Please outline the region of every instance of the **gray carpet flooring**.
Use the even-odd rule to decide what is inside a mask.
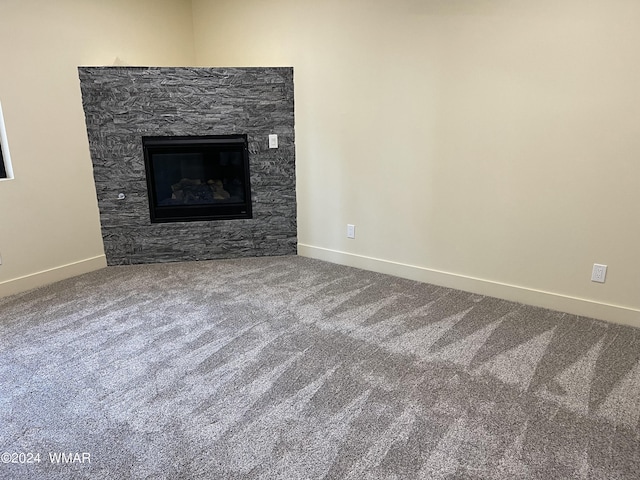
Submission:
[[[126,479],[419,479],[458,478],[481,479],[640,479],[640,330],[294,256],[136,266],[112,267],[0,300],[0,479]]]

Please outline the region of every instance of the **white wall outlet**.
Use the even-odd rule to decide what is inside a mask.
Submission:
[[[349,224],[347,224],[347,238],[355,239],[355,225]]]
[[[0,254],[0,265],[2,265],[2,259]]]
[[[278,148],[278,138],[277,134],[269,134],[268,138],[269,142],[269,148],[272,149]]]
[[[607,269],[607,265],[598,264],[594,264],[593,266],[591,280],[594,282],[604,283],[605,281]]]

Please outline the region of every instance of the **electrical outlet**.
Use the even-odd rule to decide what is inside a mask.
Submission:
[[[593,282],[604,283],[606,277],[607,265],[598,264],[594,264],[593,267],[591,279]]]
[[[278,148],[278,138],[277,134],[269,134],[268,137],[269,144],[269,148],[272,149]]]
[[[2,258],[0,254],[0,265],[2,265]]]
[[[354,239],[355,239],[355,225],[349,224],[347,226],[347,238]]]

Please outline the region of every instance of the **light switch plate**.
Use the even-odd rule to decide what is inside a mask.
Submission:
[[[269,134],[268,138],[269,140],[269,148],[272,149],[278,148],[278,138],[277,134]]]

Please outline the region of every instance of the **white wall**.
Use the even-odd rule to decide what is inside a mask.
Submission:
[[[0,4],[0,98],[3,108],[15,179],[0,182],[0,296],[12,293],[104,266],[105,262],[77,70],[78,65],[189,65],[194,63],[191,4],[186,0],[3,0]]]
[[[301,254],[624,323],[640,324],[640,62],[640,3],[634,0],[571,0],[528,2],[493,0],[329,0],[320,2],[237,0],[193,0],[196,59],[201,66],[293,65],[295,70],[299,249]],[[605,285],[590,282],[591,265],[595,262],[610,266]],[[345,239],[346,223],[356,224],[356,240]]]
[[[320,2],[232,0],[3,0],[0,7],[0,91],[16,179],[0,182],[0,296],[105,265],[76,67],[80,65],[172,65],[295,66],[299,248],[301,254],[601,318],[640,325],[640,224],[638,220],[640,165],[640,29],[636,28],[640,4],[634,0],[568,0],[533,2],[488,0],[327,0]],[[588,281],[594,261],[610,265],[606,284]],[[357,239],[345,239],[345,223],[357,224]]]

